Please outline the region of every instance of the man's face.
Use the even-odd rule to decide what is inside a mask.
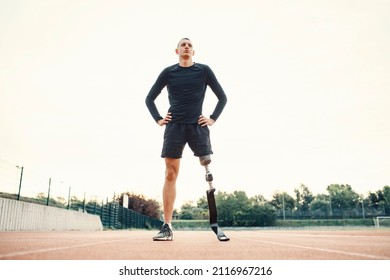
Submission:
[[[188,59],[189,58],[194,55],[194,52],[192,44],[190,40],[184,39],[180,41],[176,50],[176,52],[180,57]]]

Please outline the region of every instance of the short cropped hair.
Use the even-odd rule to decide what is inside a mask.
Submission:
[[[186,40],[191,41],[190,39],[185,37],[185,38],[180,39],[177,45],[177,48],[179,48],[179,45],[182,40]]]

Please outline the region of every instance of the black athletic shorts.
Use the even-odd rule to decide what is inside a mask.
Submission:
[[[202,126],[198,124],[189,124],[167,123],[164,134],[164,139],[161,157],[174,158],[181,158],[184,148],[187,142],[193,152],[195,156],[199,157],[212,154],[212,151],[210,137],[210,132],[208,126]]]

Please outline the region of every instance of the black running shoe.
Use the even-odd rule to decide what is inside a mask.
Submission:
[[[173,233],[168,224],[165,223],[161,228],[157,235],[153,237],[153,241],[173,241]]]

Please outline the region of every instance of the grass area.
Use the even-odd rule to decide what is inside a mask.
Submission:
[[[312,219],[290,220],[276,220],[275,225],[275,226],[280,227],[304,227],[311,226],[309,227],[316,226],[343,226],[341,227],[348,226],[360,226],[367,227],[374,226],[374,223],[371,217],[366,219]]]
[[[209,221],[207,220],[173,220],[172,223],[172,227],[174,227],[176,229],[196,229],[205,228],[205,229],[210,227]]]
[[[274,227],[281,228],[291,228],[314,227],[373,227],[374,225],[372,218],[367,218],[365,219],[311,219],[289,220],[276,220]],[[176,229],[190,230],[193,229],[205,229],[210,227],[208,220],[172,220],[172,226]]]

